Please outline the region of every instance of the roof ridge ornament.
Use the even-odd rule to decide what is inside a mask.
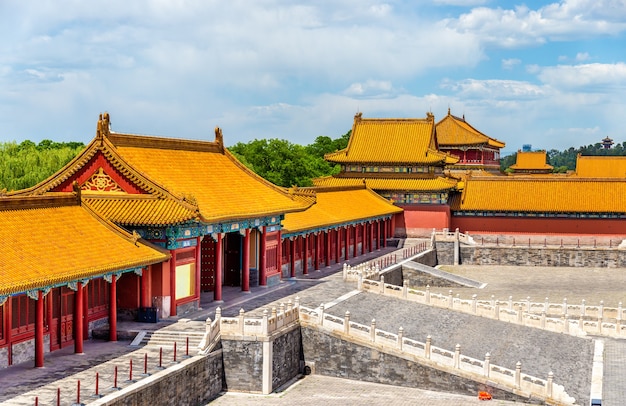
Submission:
[[[98,121],[97,126],[96,138],[101,141],[102,141],[104,137],[108,137],[110,134],[110,116],[108,112],[103,113],[105,114],[100,113]]]
[[[215,129],[215,141],[218,146],[220,148],[220,152],[224,150],[223,137],[222,129],[218,126],[216,126]]]

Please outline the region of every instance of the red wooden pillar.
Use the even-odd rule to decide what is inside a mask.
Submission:
[[[203,237],[197,237],[196,256],[196,266],[195,289],[195,296],[200,300],[201,292],[201,249]],[[150,302],[147,306],[151,306]],[[146,273],[144,270],[144,274]],[[150,279],[150,277],[147,278]]]
[[[358,241],[358,231],[359,227],[357,223],[353,226],[354,230],[353,251],[353,257],[354,259],[357,255]]]
[[[171,255],[170,264],[169,281],[170,279],[170,316],[177,316],[176,305],[176,250],[170,250]]]
[[[328,268],[331,264],[330,265],[331,250],[331,235],[330,230],[326,230],[324,234],[325,234],[325,264]]]
[[[263,226],[261,232],[260,248],[259,269],[259,282],[260,286],[267,286],[266,261],[266,226]],[[277,260],[281,262],[280,256]]]
[[[387,233],[387,220],[385,219],[383,220],[382,229],[382,247],[384,248],[386,247]]]
[[[320,270],[319,253],[319,233],[317,234],[313,234],[313,266],[317,272]]]
[[[303,265],[303,274],[306,275],[308,274],[308,265],[309,251],[308,246],[309,248],[308,235],[306,234],[304,235],[303,236],[303,253],[302,257]]]
[[[117,341],[117,306],[116,287],[117,279],[114,273],[111,277],[111,283],[109,291],[109,341]]]
[[[37,291],[36,309],[35,332],[35,367],[40,368],[44,366],[44,333],[43,335],[44,327],[44,304],[43,295],[41,291]]]
[[[214,301],[218,302],[222,302],[222,276],[223,260],[222,233],[216,233],[216,246],[215,250],[216,260],[215,279],[214,296]]]
[[[282,243],[282,230],[279,230],[278,233],[277,239],[278,239],[277,252],[277,256],[276,260],[277,262],[277,269],[279,273],[280,277],[281,280],[282,278],[282,267],[283,263],[282,256],[282,248],[283,250]]]
[[[335,230],[335,249],[336,247],[335,257],[336,263],[340,263],[341,249],[341,229],[339,228]]]
[[[75,297],[74,296],[75,302],[74,310],[75,308],[74,321],[75,325],[74,330],[75,335],[74,340],[75,353],[79,354],[83,354],[83,343],[84,339],[83,332],[84,315],[83,310],[84,310],[83,295],[84,291],[83,287],[82,282],[78,282]]]
[[[369,227],[368,241],[369,243],[369,251],[370,253],[374,251],[374,224],[370,222]]]
[[[250,291],[250,229],[246,228],[244,237],[243,246],[243,260],[242,291],[249,293]]]
[[[289,239],[290,249],[290,277],[294,279],[296,275],[295,268],[296,247],[295,240],[297,237],[293,237]]]
[[[381,226],[380,219],[376,221],[376,249],[379,250],[380,250],[381,246]]]
[[[350,226],[346,226],[345,229],[344,236],[345,234],[344,243],[344,260],[347,261],[349,260],[349,250],[350,230]]]

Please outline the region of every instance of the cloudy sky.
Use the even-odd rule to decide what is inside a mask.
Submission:
[[[350,130],[356,112],[366,117],[424,117],[430,110],[438,121],[450,110],[480,130],[507,143],[505,152],[513,152],[528,143],[535,149],[562,149],[597,143],[607,135],[617,142],[626,141],[626,0],[564,0],[560,1],[474,0],[393,1],[345,0],[290,1],[286,0],[93,0],[1,0],[0,13],[0,141],[89,141],[94,135],[99,112],[109,111],[114,131],[213,140],[215,125],[222,127],[226,145],[264,138],[279,138],[306,145],[322,134],[335,138]]]

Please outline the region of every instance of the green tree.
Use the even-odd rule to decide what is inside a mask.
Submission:
[[[84,144],[75,142],[69,143],[56,143],[47,139],[37,144],[27,139],[19,144],[12,142],[0,143],[0,189],[15,190],[27,188],[35,185],[53,174],[72,159],[84,148]]]

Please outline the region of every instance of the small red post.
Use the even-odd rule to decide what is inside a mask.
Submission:
[[[131,357],[130,361],[129,372],[129,381],[132,381],[133,363],[133,361]]]
[[[60,392],[60,388],[61,387],[57,388],[57,406],[60,406],[60,399],[61,395]]]
[[[78,380],[77,383],[77,402],[76,402],[79,406],[80,404],[80,380]]]
[[[177,360],[177,343],[175,340],[174,344],[173,361],[176,362]]]
[[[185,354],[188,358],[189,354],[189,337],[186,337],[186,352]]]
[[[117,383],[118,379],[118,368],[119,367],[115,366],[114,373],[114,383],[113,388],[117,389],[118,387]]]
[[[162,368],[162,349],[163,351],[162,347],[160,347],[159,356],[159,368]]]
[[[531,239],[529,237],[528,245],[530,249],[531,246]]]
[[[38,406],[38,397],[35,397],[35,406]]]
[[[144,358],[144,375],[147,375],[147,369],[148,359],[148,355],[149,354],[145,353]]]
[[[95,396],[98,397],[99,397],[99,374],[100,373],[96,372],[95,383]]]

